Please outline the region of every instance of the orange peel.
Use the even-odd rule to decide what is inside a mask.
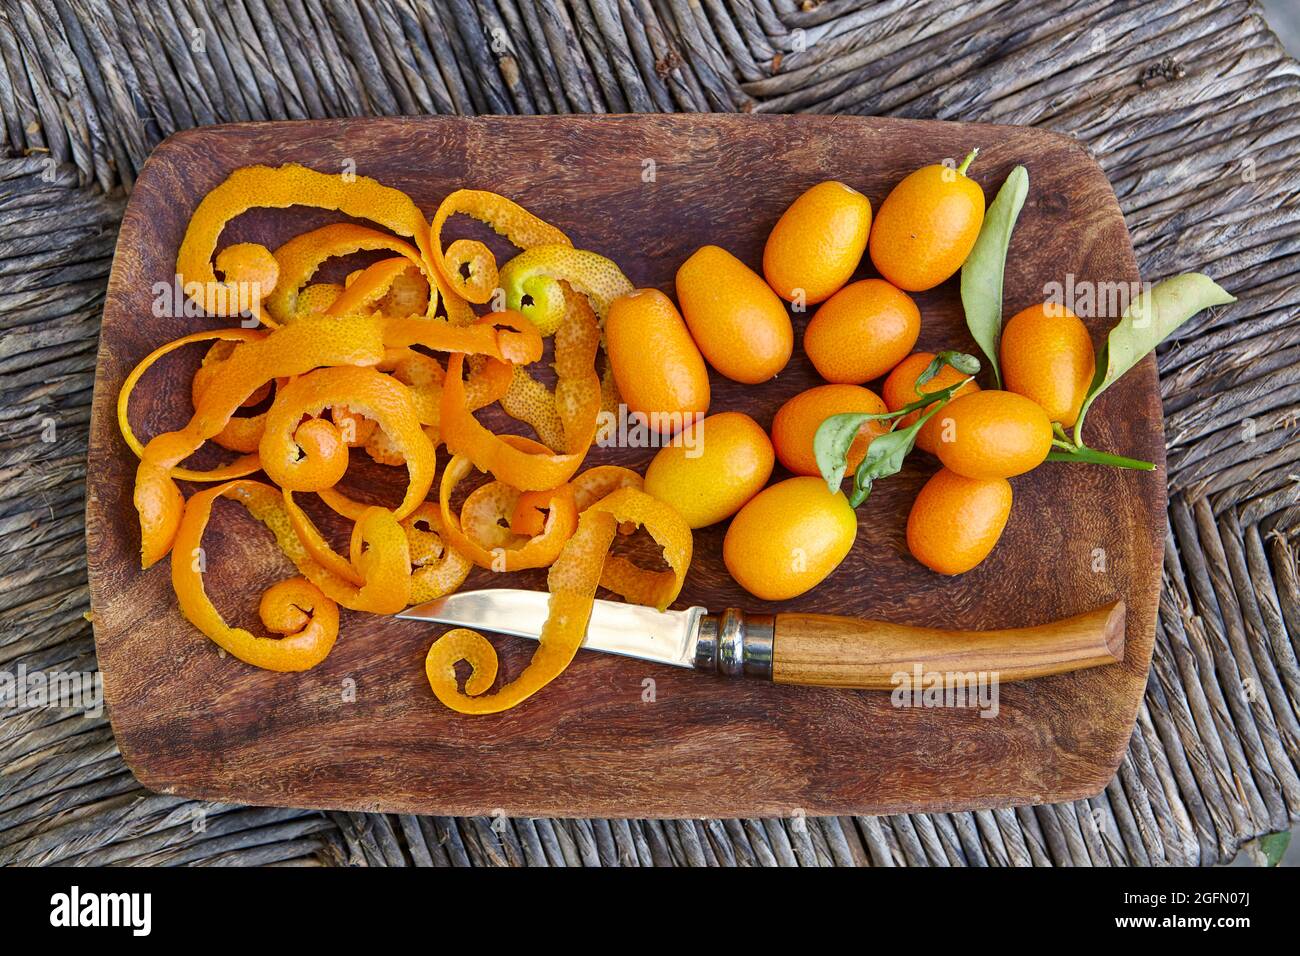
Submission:
[[[442,704],[462,714],[492,714],[515,707],[560,675],[567,668],[582,643],[606,553],[614,537],[616,520],[607,513],[589,512],[583,515],[573,536],[567,542],[548,572],[548,614],[532,659],[518,677],[494,693],[485,693],[495,682],[499,661],[493,646],[477,632],[463,628],[453,629],[436,640],[426,654],[425,671],[431,688]],[[462,693],[458,684],[456,665],[463,660],[472,668]]]
[[[492,645],[471,630],[452,630],[429,648],[425,669],[433,691],[448,706],[465,713],[493,713],[516,705],[563,672],[580,646],[598,585],[662,609],[677,597],[691,554],[691,532],[671,508],[644,494],[640,475],[620,466],[600,466],[574,476],[595,439],[601,409],[618,400],[609,375],[597,374],[601,329],[611,301],[633,288],[612,260],[574,247],[564,233],[506,197],[482,190],[457,190],[442,200],[430,224],[407,195],[364,176],[329,174],[292,164],[238,168],[199,202],[177,253],[176,272],[188,302],[215,316],[251,315],[268,328],[218,329],[181,337],[154,350],[130,372],[118,397],[118,427],[139,461],[134,492],[144,568],[170,553],[173,585],[184,615],[218,645],[248,664],[279,671],[302,671],[321,662],[337,640],[340,607],[386,615],[460,588],[476,564],[499,572],[548,566],[549,612],[535,656],[519,677],[490,694],[499,666]],[[266,588],[258,612],[270,638],[227,624],[204,591],[202,539],[217,498],[235,499],[268,528],[298,574]],[[146,372],[164,355],[198,341],[211,343],[189,387],[194,411],[186,425],[142,443],[129,426],[130,395]],[[341,222],[306,231],[274,249],[245,241],[217,248],[226,224],[249,209],[298,206],[330,209],[366,223]],[[408,469],[403,499],[394,509],[353,499],[338,489],[356,446],[379,462]],[[449,217],[463,214],[486,224],[522,251],[500,269],[487,244],[462,238],[443,248],[442,234]],[[668,570],[646,570],[609,551],[616,533],[630,534],[639,523],[660,544]],[[345,555],[335,550],[294,497],[310,491],[352,523]],[[496,401],[543,440],[491,433],[474,418],[474,412]],[[352,272],[344,283],[313,281],[327,260],[376,250],[392,254]],[[206,472],[181,466],[209,440],[241,456]],[[525,369],[542,358],[544,337],[555,335],[555,387],[547,389]],[[493,474],[451,512],[452,493],[474,469]],[[445,442],[451,455],[434,501],[426,500],[435,476],[437,444]],[[185,499],[176,481],[220,482]],[[455,666],[464,659],[473,669],[462,693]],[[491,299],[495,311],[479,318],[472,308]],[[274,484],[243,477],[261,467]],[[267,411],[235,414],[270,398]],[[449,353],[445,365],[427,351]]]
[[[602,465],[589,468],[575,476],[571,483],[574,490],[575,502],[580,512],[615,491],[627,487],[642,490],[644,485],[644,478],[632,469],[616,465]]]
[[[225,449],[243,454],[252,454],[256,452],[264,426],[265,412],[245,417],[239,416],[232,417],[212,441]],[[196,408],[205,390],[221,372],[222,364],[229,356],[237,345],[227,341],[217,341],[207,352],[191,383],[191,394],[192,402]],[[248,407],[260,403],[270,394],[272,387],[278,387],[279,381],[263,385],[246,400],[241,407]]]
[[[329,259],[353,254],[360,251],[390,250],[405,258],[423,273],[429,267],[417,247],[394,236],[354,223],[335,223],[302,233],[278,247],[273,254],[279,266],[279,283],[265,302],[266,310],[274,320],[280,323],[292,321],[303,304],[302,299],[307,290],[322,287],[308,284],[319,268]],[[437,299],[427,303],[427,311],[431,316]]]
[[[692,555],[692,536],[683,519],[669,506],[636,489],[625,486],[587,508],[579,518],[577,527],[551,566],[548,576],[548,616],[540,634],[536,652],[521,674],[494,693],[486,693],[496,680],[499,664],[494,647],[477,632],[463,628],[452,629],[434,642],[426,655],[425,670],[432,691],[446,707],[463,714],[491,714],[517,706],[560,675],[568,667],[582,643],[619,521],[633,521],[641,525],[661,546],[670,571],[656,572],[655,587],[645,587],[641,596],[663,611],[679,594]],[[458,682],[456,665],[464,660],[472,669],[462,692]]]
[[[502,408],[511,416],[530,425],[543,443],[553,449],[587,449],[594,437],[602,400],[600,379],[594,368],[601,340],[600,330],[596,317],[587,300],[562,283],[566,312],[563,320],[555,332],[554,366],[557,380],[553,391],[530,375],[523,366],[515,366],[509,389],[501,399]]]
[[[547,515],[538,533],[526,537],[512,534],[500,523],[512,516],[520,493],[518,489],[498,481],[490,482],[471,494],[462,505],[460,517],[452,511],[451,500],[457,486],[476,466],[465,456],[453,456],[443,471],[439,491],[439,503],[442,531],[453,547],[480,566],[498,573],[547,566],[553,562],[576,527],[577,515],[571,488],[566,485],[553,489],[546,503]],[[528,439],[509,435],[500,439],[523,453],[542,447]]]
[[[279,377],[300,376],[320,366],[366,366],[376,364],[383,356],[381,328],[376,321],[359,319],[343,320],[313,317],[285,326],[260,339],[248,341],[224,363],[223,374],[206,390],[193,416],[184,428],[156,436],[143,448],[136,474],[134,500],[141,523],[143,567],[147,568],[167,554],[180,521],[184,500],[172,476],[173,469],[222,429],[241,405],[263,385]]]
[[[424,502],[400,523],[408,539],[412,567],[410,597],[411,604],[422,604],[454,592],[463,583],[474,566],[472,561],[451,545],[444,535],[440,510],[435,502]]]
[[[410,476],[405,495],[395,514],[399,520],[409,514],[423,501],[432,483],[435,467],[435,449],[422,429],[419,415],[409,390],[397,380],[372,368],[343,366],[318,369],[300,377],[282,389],[268,411],[258,455],[268,476],[283,488],[293,491],[314,491],[335,486],[348,466],[347,446],[335,424],[317,416],[330,406],[346,404],[351,410],[377,422],[380,429],[402,454]]]
[[[266,628],[282,637],[260,637],[226,622],[207,596],[202,579],[207,563],[201,540],[210,518],[213,502],[221,496],[242,502],[281,539],[285,526],[275,527],[277,512],[266,505],[279,496],[269,486],[250,480],[236,480],[195,493],[186,504],[171,561],[172,582],[182,614],[204,634],[235,657],[254,666],[283,672],[307,670],[326,658],[337,638],[339,619],[337,604],[304,577],[293,577],[274,584],[263,595],[258,612]]]
[[[298,293],[293,313],[286,321],[292,321],[307,315],[323,314],[345,289],[342,285],[334,283],[314,283],[304,288]]]
[[[572,245],[563,232],[506,197],[489,191],[461,189],[450,193],[440,204],[430,226],[433,263],[451,291],[468,302],[482,304],[489,300],[498,286],[498,271],[495,258],[486,245],[475,240],[462,239],[453,242],[444,252],[441,241],[442,228],[452,215],[463,214],[486,224],[521,249],[544,245]]]
[[[440,411],[441,435],[450,452],[468,457],[478,468],[492,472],[497,479],[523,491],[545,491],[565,484],[581,464],[594,439],[601,396],[600,381],[593,365],[599,336],[592,311],[578,307],[556,333],[557,382],[552,407],[540,401],[534,409],[515,408],[518,417],[543,421],[548,408],[552,408],[564,437],[564,451],[558,454],[545,446],[531,452],[494,434],[473,417],[462,380],[463,356],[452,354],[442,392]]]
[[[346,315],[367,311],[382,310],[379,303],[386,299],[411,270],[411,263],[401,256],[377,261],[362,270],[354,279],[346,285],[342,293],[324,310],[326,315]],[[424,316],[425,321],[431,320],[431,316]]]
[[[644,479],[640,474],[626,467],[615,465],[602,465],[589,468],[575,476],[571,483],[574,490],[575,502],[580,514],[593,504],[619,488],[629,487],[643,491]],[[625,521],[619,525],[619,534],[630,535],[636,530],[635,522]]]
[[[377,506],[365,506],[353,526],[349,544],[350,557],[346,558],[333,551],[315,525],[296,502],[288,490],[276,494],[277,502],[267,509],[277,508],[289,528],[291,540],[277,540],[305,577],[338,604],[352,610],[384,614],[395,613],[409,604],[411,588],[411,559],[406,533],[391,510]]]
[[[527,364],[538,360],[542,356],[543,347],[540,334],[529,322],[516,312],[507,311],[485,315],[472,324],[462,327],[440,319],[414,318],[389,318],[384,321],[384,341],[389,348],[403,348],[417,345],[436,351],[481,355],[510,363]]]
[[[594,252],[563,245],[551,244],[532,247],[516,255],[500,270],[499,281],[504,292],[506,308],[518,311],[531,321],[543,335],[553,334],[566,315],[566,298],[561,281],[587,298],[603,326],[610,304],[619,297],[633,291],[632,283],[613,261]]]
[[[612,492],[589,506],[583,514],[594,512],[610,513],[617,521],[634,524],[645,529],[660,547],[668,570],[654,571],[640,568],[621,556],[613,555],[606,561],[600,584],[634,603],[653,606],[662,612],[676,599],[683,585],[693,555],[693,536],[684,519],[669,505],[636,488],[624,487]]]
[[[140,379],[162,357],[186,345],[206,341],[252,342],[265,338],[266,332],[254,329],[230,328],[198,332],[175,339],[155,349],[137,364],[127,376],[119,391],[116,410],[119,430],[127,445],[138,458],[143,456],[145,446],[135,434],[129,422],[130,399]],[[195,482],[226,481],[256,472],[261,467],[256,455],[246,455],[225,465],[206,471],[181,468],[178,463],[169,470],[170,478]]]
[[[281,489],[283,508],[294,534],[312,560],[320,564],[325,571],[346,582],[359,586],[364,583],[364,578],[355,568],[349,559],[342,557],[333,550],[315,525],[298,504],[290,490]],[[352,520],[358,521],[371,505],[361,505]]]
[[[176,270],[187,296],[211,315],[228,316],[252,310],[262,321],[274,326],[275,322],[261,307],[261,300],[271,295],[278,283],[264,284],[273,269],[277,279],[280,267],[273,254],[263,246],[247,244],[224,260],[219,256],[216,265],[226,273],[226,281],[217,281],[212,260],[221,234],[227,222],[252,208],[285,208],[300,205],[336,210],[353,217],[369,220],[414,241],[428,272],[432,272],[428,223],[414,202],[403,193],[367,177],[351,174],[327,174],[296,164],[275,167],[256,165],[237,169],[204,196],[191,218],[178,253]]]

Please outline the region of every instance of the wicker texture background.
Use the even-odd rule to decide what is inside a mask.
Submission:
[[[153,146],[173,130],[217,122],[371,114],[686,110],[843,112],[1042,125],[1079,136],[1104,166],[1124,209],[1145,279],[1204,269],[1241,299],[1234,307],[1202,315],[1161,350],[1171,497],[1164,594],[1152,678],[1128,754],[1107,791],[1089,802],[966,814],[824,819],[639,821],[422,818],[205,805],[143,791],[121,761],[107,720],[0,699],[0,863],[580,865],[797,865],[1212,864],[1232,857],[1244,840],[1289,826],[1300,814],[1299,576],[1300,256],[1298,73],[1251,3],[1196,0],[968,0],[964,2],[739,0],[447,0],[433,4],[413,0],[1,0],[0,5],[0,594],[0,670],[91,671],[96,665],[87,609],[83,528],[86,434],[100,307],[126,191]]]

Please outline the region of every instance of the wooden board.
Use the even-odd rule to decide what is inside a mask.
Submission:
[[[1032,187],[1013,240],[1006,280],[1007,315],[1042,299],[1047,282],[1136,282],[1136,265],[1120,210],[1100,167],[1071,138],[1034,129],[845,117],[702,116],[381,119],[241,125],[181,132],[156,149],[139,178],[123,223],[104,316],[90,448],[87,533],[96,640],[110,714],[122,754],[141,782],[158,791],[231,802],[407,812],[579,816],[740,816],[941,811],[1067,800],[1095,795],[1107,784],[1127,744],[1152,652],[1165,519],[1162,419],[1153,360],[1147,359],[1098,401],[1087,422],[1092,445],[1161,463],[1155,475],[1051,463],[1013,481],[1016,502],[1001,544],[981,567],[957,579],[940,578],[910,559],[903,541],[907,508],[935,463],[918,452],[903,473],[880,483],[860,513],[860,533],[850,556],[830,579],[781,609],[853,614],[925,625],[972,628],[1040,623],[1124,598],[1130,607],[1124,664],[1002,688],[995,720],[957,708],[894,708],[887,693],[830,691],[727,680],[586,652],[559,679],[524,705],[498,716],[466,718],[442,708],[427,686],[421,662],[437,631],[429,626],[345,612],[339,643],[324,664],[300,676],[261,672],[224,655],[178,614],[166,562],[141,573],[131,487],[135,461],[113,423],[116,394],[128,370],[156,345],[215,321],[154,315],[155,283],[172,283],[177,245],[199,198],[239,165],[297,161],[331,173],[351,168],[406,191],[430,215],[446,192],[464,186],[502,191],[562,228],[576,243],[615,258],[635,284],[671,290],[676,267],[701,243],[718,243],[758,268],[765,237],[783,208],[809,184],[835,177],[863,191],[876,207],[899,178],[918,166],[982,147],[973,173],[990,199],[1014,164],[1027,165]],[[260,591],[288,569],[265,533],[233,504],[220,504],[209,532],[207,586],[228,618],[252,625]],[[181,425],[189,413],[188,381],[201,349],[160,362],[141,388],[131,419],[142,435]],[[776,610],[746,594],[726,575],[720,556],[724,525],[697,533],[694,563],[679,605]],[[782,401],[819,381],[798,348],[789,368],[768,385],[746,388],[714,375],[712,411],[743,409],[766,427]],[[954,281],[917,297],[923,317],[920,347],[972,350]],[[228,228],[222,240],[277,242],[337,216],[297,209],[246,214]],[[654,449],[599,449],[589,460],[645,467]],[[499,638],[504,673],[518,673],[532,645]],[[394,485],[382,469],[354,459],[351,486]],[[1098,343],[1116,315],[1087,319]],[[511,576],[513,586],[545,587],[543,574]],[[477,572],[466,586],[489,586],[492,576]]]

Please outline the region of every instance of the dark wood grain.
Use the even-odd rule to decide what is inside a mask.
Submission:
[[[1159,462],[1155,475],[1051,463],[1013,481],[1016,500],[1003,540],[985,564],[960,578],[941,578],[909,559],[903,535],[908,504],[936,464],[918,453],[900,475],[880,483],[860,515],[860,534],[848,559],[820,588],[779,606],[749,598],[726,574],[720,558],[723,525],[696,534],[696,557],[679,605],[848,614],[926,626],[974,629],[1035,625],[1125,599],[1128,621],[1124,664],[1004,686],[997,719],[981,719],[974,710],[894,709],[887,694],[728,681],[602,655],[584,654],[543,693],[504,715],[466,719],[440,707],[423,677],[422,659],[436,632],[425,626],[345,612],[339,644],[324,664],[300,676],[262,672],[224,656],[178,615],[165,562],[142,574],[130,487],[135,462],[112,421],[117,388],[133,364],[156,345],[214,320],[154,316],[152,285],[172,280],[177,245],[198,198],[238,165],[298,161],[327,172],[355,168],[409,193],[429,213],[449,190],[468,185],[505,192],[567,231],[576,244],[612,256],[637,284],[671,290],[675,269],[699,244],[716,242],[757,267],[766,234],[786,203],[816,180],[840,178],[879,203],[896,180],[919,165],[982,147],[974,173],[990,198],[1013,164],[1028,165],[1032,188],[1013,241],[1006,281],[1007,315],[1041,299],[1049,281],[1135,282],[1137,273],[1125,225],[1106,178],[1080,145],[1064,136],[1022,128],[842,117],[638,116],[363,120],[230,126],[179,133],[158,148],[143,169],[124,220],[108,294],[96,381],[88,485],[87,530],[96,639],[108,706],[122,754],[141,781],[159,791],[232,802],[436,813],[603,816],[738,816],[937,811],[1076,799],[1098,793],[1112,776],[1131,732],[1151,656],[1165,517],[1162,425],[1153,360],[1146,360],[1101,398],[1088,419],[1092,444]],[[252,624],[259,592],[288,567],[256,524],[231,505],[217,508],[208,540],[208,586],[227,617]],[[141,390],[132,423],[145,435],[183,423],[195,354],[159,365]],[[782,401],[817,381],[798,349],[788,369],[763,388],[744,387],[713,376],[714,410],[745,410],[766,427]],[[920,347],[974,348],[962,322],[956,283],[918,296],[923,318]],[[222,239],[277,242],[331,216],[298,210],[241,216]],[[352,486],[394,493],[392,478],[358,460],[347,477]],[[654,449],[601,449],[590,460],[644,467]],[[502,669],[515,674],[532,648],[501,638]],[[511,585],[543,587],[541,573],[511,577]],[[1096,341],[1115,316],[1088,319]]]

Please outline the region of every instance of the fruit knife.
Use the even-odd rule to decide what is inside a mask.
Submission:
[[[897,687],[899,673],[912,674],[918,665],[924,673],[983,673],[1000,682],[1011,682],[1121,662],[1124,654],[1125,606],[1122,600],[1079,615],[1036,626],[978,631],[962,631],[911,626],[849,617],[807,613],[752,614],[731,607],[715,615],[700,607],[662,612],[639,605],[596,599],[582,648],[726,676],[764,679],[783,684],[885,690]],[[466,627],[536,640],[548,613],[548,593],[521,589],[486,589],[456,593],[398,614],[397,618]]]

